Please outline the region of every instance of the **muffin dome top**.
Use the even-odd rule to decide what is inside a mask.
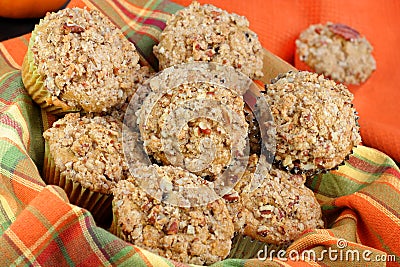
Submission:
[[[48,144],[51,155],[54,159],[54,163],[60,170],[60,174],[79,183],[84,187],[96,192],[107,194],[111,194],[111,190],[119,180],[125,179],[128,171],[128,168],[124,158],[121,139],[122,135],[121,131],[122,123],[116,119],[110,116],[84,116],[80,117],[79,113],[71,113],[55,122],[52,128],[45,131],[43,135]]]
[[[139,56],[134,45],[126,39],[120,30],[98,11],[76,8],[70,9],[66,8],[55,13],[49,13],[42,19],[33,32],[30,47],[34,55],[33,59],[39,74],[44,76],[44,86],[54,97],[64,101],[67,105],[89,112],[99,112],[106,111],[111,107],[124,102],[127,96],[127,92],[134,84],[134,74],[139,68],[138,62]]]
[[[306,172],[311,175],[321,170],[325,170],[334,168],[344,161],[351,152],[354,146],[358,145],[361,141],[356,112],[352,104],[353,96],[344,85],[336,83],[317,74],[305,71],[291,72],[278,76],[266,89],[267,100],[269,104],[275,121],[277,134],[276,139],[277,145],[275,159],[283,167],[290,170],[296,170]]]
[[[121,232],[119,234],[126,240],[158,254],[177,261],[201,265],[214,263],[225,258],[231,249],[231,239],[234,233],[232,220],[222,199],[218,199],[205,205],[185,207],[172,205],[154,198],[158,193],[150,195],[137,184],[138,179],[154,179],[160,183],[154,183],[154,193],[163,188],[167,190],[163,197],[170,198],[173,192],[180,192],[179,187],[206,185],[202,179],[178,167],[152,165],[147,167],[137,168],[132,177],[119,182],[117,186],[113,191],[114,195],[113,208],[115,219]],[[202,197],[192,192],[193,199]]]
[[[263,62],[263,54],[262,47],[256,34],[248,28],[250,24],[245,17],[230,13],[211,5],[201,5],[197,2],[193,2],[190,6],[178,12],[167,21],[167,25],[161,34],[160,43],[153,50],[160,63],[160,70],[170,66],[186,62],[199,61],[203,61],[229,65],[237,69],[251,78],[255,78],[263,76],[262,70]]]

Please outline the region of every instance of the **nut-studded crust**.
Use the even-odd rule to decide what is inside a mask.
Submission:
[[[256,240],[272,244],[285,246],[289,244],[294,240],[305,230],[319,228],[323,227],[323,225],[321,209],[312,191],[304,185],[306,177],[300,174],[291,174],[273,167],[270,171],[266,168],[265,157],[258,158],[255,154],[250,157],[249,165],[244,175],[231,192],[223,197],[227,204],[228,209],[233,219],[235,232],[242,234]]]
[[[356,112],[352,104],[353,96],[344,85],[336,83],[317,74],[305,71],[289,72],[277,77],[271,84],[267,85],[265,94],[275,121],[277,134],[276,139],[277,144],[275,158],[278,165],[288,170],[305,172],[310,176],[320,171],[335,168],[352,152],[353,147],[361,142]]]
[[[107,116],[80,116],[79,113],[71,113],[55,122],[52,127],[45,131],[43,135],[50,148],[51,155],[54,159],[55,164],[66,177],[80,183],[83,187],[95,192],[99,192],[105,194],[111,194],[111,190],[119,180],[125,179],[128,169],[124,159],[122,148],[121,135],[121,129],[122,123],[113,117]]]
[[[376,68],[376,63],[372,54],[373,48],[370,43],[355,30],[346,25],[328,22],[327,24],[319,24],[311,25],[309,28],[302,32],[296,41],[296,67],[300,68],[302,61],[311,69],[316,72],[324,75],[336,81],[351,85],[357,85],[365,82]]]
[[[233,235],[233,223],[223,200],[219,199],[203,206],[183,207],[175,206],[157,200],[149,195],[137,185],[136,180],[141,176],[151,176],[155,173],[159,181],[166,180],[171,182],[171,187],[182,186],[191,186],[203,183],[202,179],[180,168],[169,166],[159,166],[153,165],[148,167],[138,168],[128,180],[120,181],[114,191],[113,210],[115,217],[114,224],[117,224],[117,232],[120,237],[134,244],[145,248],[167,258],[181,262],[203,265],[208,265],[223,259],[228,255],[231,248],[231,239]],[[161,188],[163,182],[159,183],[155,188]],[[193,199],[200,196],[193,195]]]
[[[267,173],[263,183],[256,189],[252,191],[244,191],[241,195],[241,203],[243,206],[242,215],[245,219],[246,224],[243,229],[243,234],[257,240],[271,244],[284,245],[289,244],[293,241],[305,230],[319,228],[323,227],[322,215],[320,206],[311,190],[304,186],[305,176],[292,174],[274,168]]]
[[[43,82],[43,90],[47,90],[52,96],[50,105],[54,102],[61,101],[67,106],[77,110],[81,109],[87,112],[98,112],[107,111],[113,106],[123,103],[127,97],[127,93],[134,85],[134,74],[139,68],[138,62],[139,56],[133,43],[129,42],[118,28],[114,25],[103,15],[99,11],[75,8],[61,10],[55,13],[48,13],[35,28],[29,47],[28,54],[33,54],[32,61]]]
[[[235,14],[231,14],[212,5],[201,5],[197,2],[193,2],[190,6],[178,12],[167,21],[167,26],[163,31],[160,38],[160,42],[153,50],[160,63],[160,69],[164,69],[170,66],[186,62],[199,61],[211,62],[230,65],[234,67],[251,78],[258,78],[262,76],[263,56],[263,50],[256,34],[248,28],[249,24],[248,20],[244,17]]]
[[[165,165],[169,165],[172,158],[167,156],[168,149],[170,149],[166,141],[163,144],[163,139],[167,140],[171,136],[162,134],[163,128],[167,129],[169,134],[176,136],[180,146],[179,150],[185,158],[184,162],[178,166],[188,169],[201,176],[213,179],[223,172],[227,165],[230,163],[233,143],[231,133],[225,128],[230,124],[238,135],[240,132],[239,142],[234,144],[239,151],[243,151],[246,144],[246,136],[248,125],[245,120],[243,111],[244,103],[242,96],[237,95],[230,90],[216,84],[202,83],[188,83],[169,90],[158,99],[158,93],[152,93],[147,97],[142,106],[138,122],[145,148],[147,153]],[[225,107],[222,110],[226,116],[225,124],[221,124],[217,121],[209,118],[199,117],[187,122],[180,132],[172,132],[167,126],[174,122],[168,121],[172,119],[169,115],[181,107],[190,100],[202,100],[209,110],[209,114],[219,113],[220,108],[211,106],[211,101],[218,102],[219,105]],[[214,146],[213,155],[207,155],[202,152],[204,143],[201,141],[208,138]],[[196,108],[200,108],[200,102],[196,103]],[[184,119],[184,114],[179,117]],[[236,119],[231,119],[234,114]],[[194,170],[194,168],[199,168],[199,170]],[[200,154],[202,156],[199,161]]]

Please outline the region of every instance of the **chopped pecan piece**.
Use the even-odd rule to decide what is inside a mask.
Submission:
[[[168,235],[177,234],[178,232],[178,223],[177,221],[173,221],[168,227],[166,231],[167,236]]]
[[[360,33],[354,29],[346,25],[342,24],[331,24],[333,25],[328,25],[328,28],[334,33],[342,37],[347,40],[352,40],[356,39],[360,37]]]
[[[233,202],[238,200],[239,198],[239,194],[236,192],[233,193],[222,196],[224,197],[222,198],[229,202]]]
[[[72,33],[81,33],[85,31],[85,29],[84,28],[80,26],[75,24],[71,24],[65,23],[63,26],[64,32],[65,34]]]

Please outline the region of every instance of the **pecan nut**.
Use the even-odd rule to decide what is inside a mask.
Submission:
[[[229,202],[233,202],[238,201],[239,197],[239,194],[236,192],[233,193],[224,195],[223,198],[224,199]]]
[[[80,26],[75,24],[71,24],[65,23],[63,26],[64,32],[65,34],[72,33],[81,33],[85,31],[85,29],[84,28]]]
[[[178,223],[177,221],[173,221],[167,228],[166,233],[168,235],[177,234],[178,232],[178,227],[179,229]]]
[[[332,25],[328,25],[329,30],[338,35],[342,37],[346,40],[352,40],[356,39],[360,37],[360,33],[354,29],[346,25],[342,24],[330,24]]]

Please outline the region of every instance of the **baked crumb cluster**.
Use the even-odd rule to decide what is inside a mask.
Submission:
[[[263,50],[256,34],[248,28],[250,24],[245,17],[230,13],[211,5],[201,5],[197,2],[193,2],[190,6],[179,11],[168,20],[166,28],[162,32],[159,44],[153,48],[154,53],[159,60],[160,69],[164,69],[171,66],[185,62],[203,61],[229,65],[234,67],[251,78],[258,78],[263,76],[262,70],[263,62]]]
[[[266,163],[264,156],[252,155],[249,160],[249,165],[244,175],[231,192],[223,197],[227,203],[228,210],[233,218],[234,226],[236,232],[257,240],[270,244],[278,245],[284,248],[299,236],[304,230],[308,229],[323,228],[322,214],[319,204],[315,197],[313,192],[304,185],[306,178],[305,174],[292,174],[274,167],[269,170]]]
[[[122,149],[122,130],[121,132],[122,123],[116,119],[110,116],[80,116],[79,113],[71,113],[55,122],[51,128],[45,131],[43,135],[50,148],[50,152],[55,162],[55,164],[60,170],[60,174],[64,175],[75,182],[79,183],[84,187],[94,191],[106,194],[111,194],[111,190],[119,180],[125,179],[128,172],[128,167],[125,161]]]
[[[357,119],[356,111],[352,104],[353,96],[343,84],[337,84],[331,80],[327,79],[322,75],[305,71],[289,72],[278,76],[271,84],[267,85],[265,94],[275,120],[277,134],[276,139],[277,144],[275,158],[281,167],[297,172],[301,171],[311,175],[319,172],[337,167],[351,152],[354,146],[358,145],[361,141]]]
[[[223,200],[219,199],[205,205],[190,207],[169,205],[158,200],[142,190],[137,186],[137,182],[145,177],[151,178],[155,176],[159,182],[154,184],[154,192],[161,192],[163,187],[191,187],[205,185],[203,179],[177,167],[152,165],[147,167],[138,168],[128,180],[120,181],[114,191],[114,203],[113,207],[115,218],[120,226],[118,235],[126,240],[160,255],[174,260],[193,264],[208,265],[223,259],[228,255],[231,247],[231,239],[233,235],[233,223]],[[206,196],[188,189],[186,196],[192,200]],[[163,198],[173,198],[170,191],[164,194]]]
[[[246,191],[241,194],[241,202],[244,207],[243,212],[246,219],[246,224],[242,227],[243,234],[252,238],[266,243],[288,245],[294,240],[299,237],[304,230],[309,229],[322,228],[324,225],[321,219],[322,216],[319,204],[311,190],[305,187],[305,176],[301,175],[291,174],[275,168],[265,173],[265,182],[253,191]]]
[[[99,11],[76,8],[70,9],[66,8],[55,13],[50,13],[37,25],[33,34],[33,44],[30,48],[34,55],[34,62],[38,72],[44,79],[44,86],[52,94],[53,98],[61,100],[71,107],[89,112],[98,112],[107,111],[112,107],[124,102],[128,93],[132,88],[135,82],[135,74],[139,68],[139,56],[133,43],[129,42],[118,28],[103,15]]]
[[[224,87],[207,83],[187,83],[171,89],[159,97],[157,92],[150,93],[144,102],[141,108],[138,122],[142,138],[147,153],[163,164],[167,165],[171,164],[183,167],[202,177],[208,177],[213,180],[224,170],[231,160],[232,146],[236,146],[240,150],[244,150],[246,143],[247,125],[243,112],[244,102],[242,97]],[[230,123],[235,132],[239,132],[242,136],[237,143],[233,144],[227,127]],[[199,117],[196,110],[206,109],[208,117],[218,117],[219,112],[223,112],[220,121],[211,118]],[[171,129],[171,125],[176,125],[180,121],[186,122],[178,132]],[[192,107],[180,108],[190,101],[194,101]],[[187,109],[194,110],[193,119]],[[231,118],[233,112],[236,116],[236,120]],[[179,147],[175,147],[176,141],[179,143]],[[179,112],[174,117],[173,112]],[[155,105],[154,98],[158,98]]]
[[[376,68],[376,63],[372,54],[373,48],[366,38],[361,36],[360,33],[346,25],[328,22],[327,24],[318,24],[312,25],[307,29],[301,33],[299,37],[296,41],[296,51],[300,61],[304,62],[312,69],[316,72],[324,75],[336,81],[348,84],[358,85],[366,81]]]

